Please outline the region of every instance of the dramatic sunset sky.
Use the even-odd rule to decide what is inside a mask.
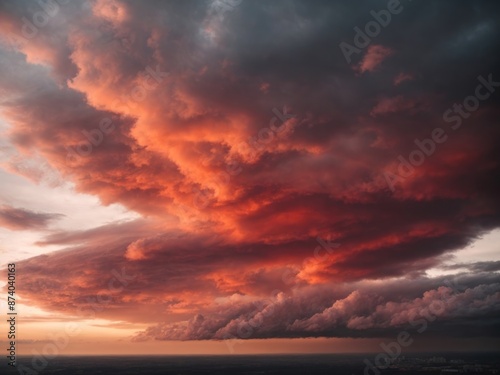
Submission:
[[[0,258],[2,301],[0,314],[6,314],[5,267],[14,261],[17,266],[19,354],[30,354],[65,334],[71,321],[75,332],[60,353],[77,354],[344,352],[375,351],[406,329],[414,341],[408,349],[490,350],[500,346],[500,53],[500,3],[496,1],[391,1],[393,13],[388,12],[388,1],[258,0],[120,0],[56,1],[0,0]],[[375,16],[387,21],[372,37],[354,38]],[[0,342],[6,344],[6,324],[1,324]]]

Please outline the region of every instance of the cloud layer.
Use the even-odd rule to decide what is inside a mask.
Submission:
[[[0,226],[13,230],[19,230],[42,229],[46,228],[51,222],[61,217],[61,214],[45,213],[39,213],[26,210],[5,205],[0,207]]]
[[[24,158],[41,157],[78,191],[95,195],[105,204],[120,203],[145,217],[132,223],[113,223],[90,231],[50,233],[39,245],[67,245],[67,250],[26,260],[21,266],[27,269],[22,294],[35,305],[71,313],[88,311],[97,295],[109,300],[102,316],[153,324],[138,338],[183,339],[219,339],[237,330],[241,322],[254,324],[252,337],[367,336],[407,324],[409,313],[427,308],[435,299],[447,305],[436,319],[440,322],[476,322],[480,333],[498,324],[493,317],[498,310],[497,268],[478,266],[485,278],[457,294],[424,276],[426,270],[442,263],[450,254],[500,225],[498,93],[494,91],[454,129],[442,114],[474,93],[480,76],[500,81],[497,46],[500,9],[496,1],[464,2],[459,8],[452,1],[404,4],[404,10],[348,64],[338,46],[341,41],[353,43],[353,27],[364,25],[381,4],[365,0],[355,7],[332,1],[279,1],[263,4],[247,1],[223,11],[212,2],[96,0],[58,5],[43,25],[33,19],[40,7],[27,1],[1,2],[0,27],[5,40],[0,54],[2,115],[10,125],[8,140]],[[44,228],[54,216],[6,207],[0,213],[1,224],[14,229]],[[409,173],[403,173],[405,162],[425,139],[430,139],[438,127],[448,138]],[[363,283],[393,278],[418,280],[419,288],[410,286],[393,300],[380,289],[369,295]],[[108,288],[114,272],[134,275],[121,290]],[[273,315],[255,311],[254,302],[263,305],[272,297]],[[320,244],[327,240],[342,244],[334,249]],[[389,184],[387,173],[400,176]],[[15,159],[4,161],[14,171]]]

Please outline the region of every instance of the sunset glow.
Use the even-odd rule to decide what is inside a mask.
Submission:
[[[499,4],[493,1],[466,1],[458,7],[454,1],[362,1],[358,3],[316,0],[238,1],[155,1],[105,0],[36,2],[0,0],[0,183],[1,314],[7,313],[7,267],[16,264],[17,355],[42,352],[48,343],[56,343],[59,354],[239,354],[375,352],[406,329],[412,342],[405,350],[489,350],[499,347],[500,275],[500,137]],[[5,323],[0,334],[2,348],[9,345]],[[370,37],[369,21],[379,26]]]

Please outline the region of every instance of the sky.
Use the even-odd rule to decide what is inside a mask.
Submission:
[[[0,308],[6,312],[6,264],[16,263],[19,354],[33,354],[55,343],[60,354],[217,354],[379,352],[382,344],[396,340],[400,332],[408,332],[412,342],[405,350],[488,350],[500,348],[500,148],[500,71],[499,38],[500,4],[496,1],[376,1],[278,0],[268,1],[232,0],[134,1],[130,0],[32,1],[0,0],[0,258],[2,297]],[[0,342],[6,345],[6,326],[2,324]]]

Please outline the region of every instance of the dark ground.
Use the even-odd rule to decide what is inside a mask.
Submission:
[[[114,356],[92,357],[70,357],[60,356],[48,361],[45,367],[36,367],[37,363],[32,363],[33,357],[19,357],[17,370],[10,368],[3,362],[0,373],[32,375],[39,374],[56,375],[94,375],[103,374],[107,375],[166,374],[184,375],[191,374],[273,374],[302,375],[307,374],[360,375],[365,373],[365,367],[364,358],[373,360],[375,354],[360,355],[328,354],[326,355],[295,355],[215,356]],[[473,354],[455,353],[457,354],[413,354],[404,360],[400,358],[393,368],[379,371],[381,375],[388,374],[441,374],[441,370],[445,368],[481,365],[485,374],[500,367],[499,354],[487,354],[483,353]],[[429,363],[429,358],[435,356],[444,356],[447,360],[447,364],[437,364]],[[458,365],[453,365],[449,362],[452,358],[466,361]],[[375,371],[371,370],[365,374],[375,375]]]

